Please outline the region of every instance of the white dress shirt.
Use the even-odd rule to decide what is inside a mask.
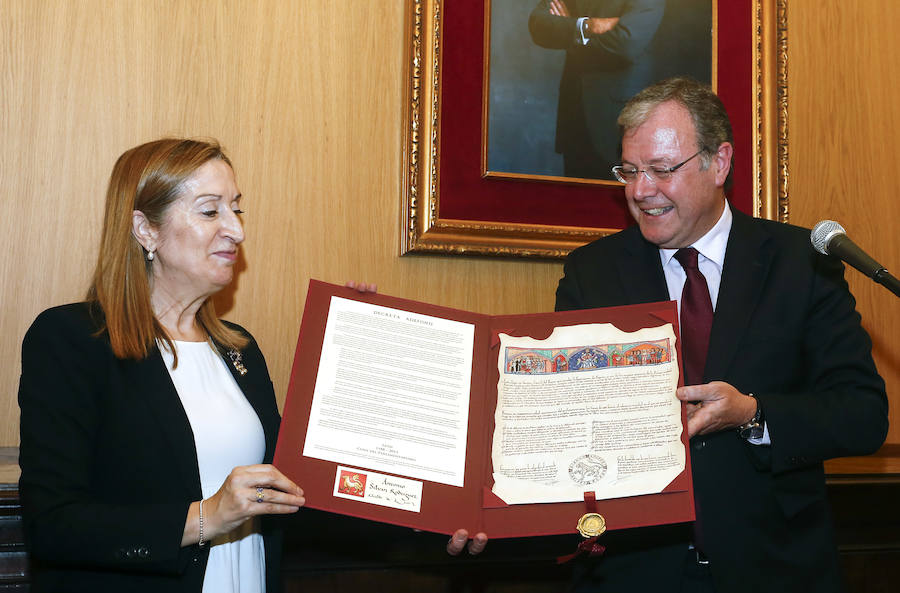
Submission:
[[[704,235],[690,246],[698,251],[698,267],[705,278],[710,295],[713,311],[716,311],[717,299],[720,286],[728,238],[730,234],[733,218],[730,206],[726,200],[721,216],[715,225]],[[681,311],[681,299],[686,277],[686,273],[674,256],[678,249],[670,249],[660,248],[659,251],[670,299],[678,302],[679,319]],[[760,439],[748,439],[751,443],[759,445],[770,445],[767,423],[763,422],[764,434]]]
[[[172,369],[173,356],[164,346],[160,347],[165,363],[190,423],[194,435],[203,497],[208,498],[217,492],[234,467],[262,463],[265,453],[265,437],[261,422],[222,359],[208,342],[193,342],[175,341],[178,358],[178,368]],[[256,521],[249,519],[233,530],[210,541],[210,551],[203,586],[203,593],[265,593],[265,560],[264,543]]]

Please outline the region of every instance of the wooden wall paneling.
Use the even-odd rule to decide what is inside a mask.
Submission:
[[[117,155],[133,145],[164,135],[213,136],[222,142],[234,160],[238,184],[246,199],[246,239],[235,285],[216,300],[227,317],[247,326],[262,344],[280,400],[285,394],[309,277],[335,282],[358,278],[377,282],[383,292],[487,313],[550,311],[562,265],[555,262],[398,257],[399,212],[404,2],[400,0],[333,2],[220,1],[60,0],[10,0],[0,3],[2,83],[0,89],[0,201],[7,214],[0,223],[0,299],[4,311],[0,323],[0,445],[18,445],[17,389],[21,338],[41,309],[82,298],[96,257],[106,181]]]
[[[789,2],[788,17],[790,150],[789,154],[791,223],[812,227],[820,219],[835,219],[847,229],[849,236],[895,274],[900,270],[900,236],[896,226],[900,218],[900,202],[896,197],[896,163],[900,161],[900,145],[895,140],[900,132],[900,112],[897,108],[897,98],[900,93],[900,56],[895,25],[900,19],[900,4],[887,0],[857,3],[833,3]],[[829,463],[829,472],[900,472],[900,350],[896,338],[900,333],[900,304],[895,296],[850,267],[846,273],[865,326],[873,338],[875,361],[886,382],[891,404],[891,426],[886,447],[879,456],[861,460],[841,460]]]

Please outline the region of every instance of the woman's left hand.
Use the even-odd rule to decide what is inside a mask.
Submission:
[[[227,533],[251,517],[266,514],[287,514],[296,512],[305,502],[303,490],[271,464],[260,464],[234,468],[218,491],[208,499],[203,501],[204,528],[203,532],[204,540],[208,541],[219,535]],[[199,502],[193,502],[189,510],[182,545],[187,545],[199,541]]]
[[[372,283],[359,282],[355,281],[347,281],[344,286],[348,288],[354,289],[361,293],[377,293],[377,288],[376,284]]]

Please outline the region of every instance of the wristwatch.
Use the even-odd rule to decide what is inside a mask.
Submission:
[[[581,32],[584,38],[588,37],[590,33],[589,18],[585,17],[582,22],[581,28]]]
[[[764,421],[761,407],[758,399],[753,393],[747,394],[756,400],[756,411],[753,417],[746,423],[740,426],[737,430],[740,437],[746,440],[753,439],[759,439],[763,437],[764,433]]]

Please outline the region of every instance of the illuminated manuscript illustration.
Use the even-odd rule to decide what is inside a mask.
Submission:
[[[507,348],[504,352],[506,359],[505,372],[519,374],[542,374],[592,370],[606,367],[641,366],[660,364],[671,362],[671,345],[668,339],[650,342],[581,346],[557,349]]]
[[[591,490],[599,500],[660,492],[685,469],[685,453],[682,441],[681,406],[675,395],[679,375],[672,324],[626,333],[609,324],[588,324],[556,328],[551,336],[544,340],[500,334],[499,379],[492,451],[494,493],[509,504],[579,501]]]

